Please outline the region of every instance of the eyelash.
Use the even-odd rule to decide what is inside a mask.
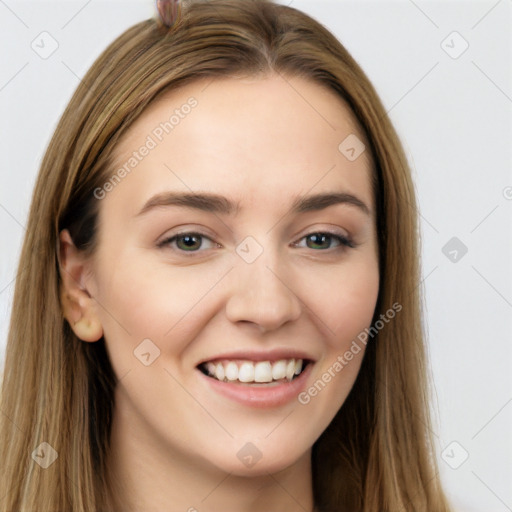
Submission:
[[[338,249],[355,248],[356,244],[349,238],[329,231],[314,231],[303,236],[299,241],[300,241],[314,235],[327,235],[327,237],[337,240],[339,242]],[[214,243],[212,239],[205,234],[198,232],[191,231],[187,232],[178,233],[156,244],[159,248],[163,248],[167,247],[179,238],[189,236],[196,236],[203,239],[205,238]],[[195,250],[187,251],[179,249],[173,249],[186,254],[191,254],[203,252],[199,250]],[[325,249],[320,249],[315,251],[327,252],[334,248],[331,248]]]

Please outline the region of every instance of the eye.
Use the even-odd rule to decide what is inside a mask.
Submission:
[[[175,243],[175,247],[179,250],[185,252],[197,252],[201,248],[205,249],[203,242],[204,240],[208,240],[211,244],[206,249],[214,247],[216,244],[210,238],[203,234],[194,232],[186,232],[184,233],[180,233],[164,240],[158,244],[160,248],[173,245]]]
[[[159,249],[167,247],[182,252],[194,253],[201,252],[200,248],[205,250],[220,246],[204,234],[196,232],[184,232],[165,239],[158,244]],[[300,240],[306,240],[306,246],[296,243],[292,244],[296,247],[302,247],[325,250],[343,246],[352,248],[356,245],[348,238],[339,234],[328,232],[313,232],[301,238]],[[337,243],[333,248],[332,244],[333,241]],[[208,242],[205,247],[204,241]]]
[[[344,246],[352,248],[356,246],[345,236],[329,232],[314,232],[305,236],[300,240],[306,240],[306,248],[320,249],[324,250],[334,248],[330,245],[333,240],[337,242],[337,247]],[[295,245],[300,247],[299,243]]]

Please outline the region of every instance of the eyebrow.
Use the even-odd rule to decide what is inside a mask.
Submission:
[[[175,206],[195,209],[208,212],[229,215],[236,215],[240,210],[240,202],[234,203],[227,198],[218,194],[206,193],[195,193],[165,192],[156,195],[150,198],[136,215],[138,217],[157,207],[164,207]],[[345,204],[355,207],[367,215],[370,215],[370,209],[364,202],[352,194],[343,192],[336,192],[332,193],[322,193],[306,196],[302,196],[296,197],[292,203],[291,208],[291,213],[302,213],[322,210],[332,205],[339,204]]]

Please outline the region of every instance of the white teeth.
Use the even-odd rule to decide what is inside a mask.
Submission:
[[[254,377],[255,369],[254,364],[251,362],[245,362],[240,366],[238,380],[241,382],[246,382],[244,383],[252,382],[254,381]]]
[[[208,361],[204,366],[209,376],[221,381],[227,381],[231,382],[238,381],[244,383],[269,383],[286,379],[290,381],[296,376],[300,374],[303,368],[303,359],[283,359],[272,363],[269,361],[260,361],[255,363],[251,361],[244,361],[239,365],[234,361],[227,361],[214,363]]]
[[[239,372],[237,364],[233,362],[229,362],[226,366],[225,371],[225,375],[227,379],[227,380],[232,381],[238,380]]]
[[[278,380],[282,379],[286,377],[286,370],[287,364],[286,360],[278,360],[272,367],[272,376],[274,380]]]
[[[266,361],[264,362],[259,362],[255,365],[254,378],[255,382],[261,382],[259,383],[268,382],[272,382],[272,368],[270,362]]]
[[[287,365],[286,373],[286,377],[288,380],[292,380],[295,372],[295,362],[294,360],[290,360]]]
[[[221,381],[224,380],[225,374],[224,366],[222,364],[218,363],[216,367],[215,374],[216,378]]]

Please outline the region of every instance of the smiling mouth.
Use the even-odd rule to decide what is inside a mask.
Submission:
[[[211,361],[200,364],[197,368],[205,375],[221,382],[254,386],[267,386],[288,383],[297,378],[312,361],[292,358],[273,361],[261,361],[255,362],[248,360],[231,360]]]

